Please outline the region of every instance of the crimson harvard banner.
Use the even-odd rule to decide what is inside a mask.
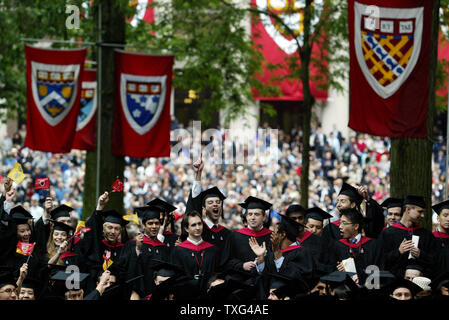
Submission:
[[[112,146],[111,154],[121,156],[128,156],[137,158],[156,157],[170,157],[170,106],[172,71],[175,56],[136,54],[115,50],[116,78],[116,97]]]
[[[77,149],[81,150],[94,151],[96,144],[96,127],[97,93],[97,77],[96,70],[84,70],[81,77],[81,99],[80,104],[81,104],[77,122],[75,137],[73,142],[72,149]]]
[[[71,150],[80,106],[80,94],[81,90],[80,77],[83,71],[86,49],[66,50],[50,50],[37,48],[25,45],[25,52],[27,67],[27,133],[25,139],[25,146],[35,150],[58,153],[66,153]]]
[[[350,47],[350,113],[349,126],[354,130],[380,136],[397,137],[415,137],[422,138],[426,137],[426,119],[428,106],[429,88],[430,41],[431,33],[432,1],[422,0],[407,1],[401,0],[380,1],[358,0],[348,0],[348,12]]]
[[[278,100],[303,101],[302,83],[297,80],[285,78],[279,82],[277,81],[273,83],[273,79],[280,79],[292,73],[285,59],[289,57],[298,57],[297,63],[300,64],[300,60],[297,52],[298,48],[295,40],[288,32],[284,31],[280,22],[276,19],[260,12],[256,20],[252,21],[251,30],[251,36],[256,45],[260,47],[259,49],[267,62],[278,65],[282,65],[284,67],[273,70],[263,67],[263,75],[259,77],[259,80],[266,84],[272,84],[278,86],[282,92],[281,96],[271,97],[264,97],[254,90],[253,92],[255,100]],[[303,9],[300,5],[301,1],[291,0],[275,1],[271,0],[251,0],[251,6],[261,11],[267,11],[274,13],[288,25],[298,36],[299,41],[302,42],[300,35],[303,28],[302,23]],[[309,83],[311,92],[316,100],[327,100],[328,95],[327,91],[319,88],[320,83],[324,84],[326,80],[326,76],[321,74],[320,79],[314,79],[319,75],[319,71],[310,64],[310,77],[315,80]],[[312,49],[312,55],[316,58],[321,55],[319,45],[315,43]],[[315,0],[316,7],[321,6],[323,1]],[[328,64],[323,57],[321,64]],[[293,13],[290,12],[293,7]]]

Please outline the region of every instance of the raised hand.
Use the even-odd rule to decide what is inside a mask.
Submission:
[[[109,199],[109,194],[106,190],[99,198],[97,204],[97,208],[96,210],[100,211],[104,209],[104,206],[108,203]]]
[[[249,244],[252,250],[258,258],[259,257],[263,257],[265,254],[267,250],[266,249],[266,245],[264,241],[261,247],[255,238],[256,237],[251,237],[249,240]]]

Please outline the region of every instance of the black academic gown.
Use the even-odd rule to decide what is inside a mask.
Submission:
[[[438,249],[435,238],[431,232],[420,226],[410,228],[406,228],[399,221],[390,227],[382,231],[379,238],[382,243],[382,248],[385,264],[385,269],[390,271],[398,277],[403,277],[407,265],[412,264],[416,264],[421,265],[424,269],[424,274],[429,277],[435,274],[435,266]],[[420,257],[415,259],[408,259],[409,253],[408,251],[401,255],[398,248],[405,237],[408,241],[412,239],[412,235],[416,235],[419,236],[418,248],[420,249]]]
[[[85,263],[86,267],[89,271],[90,276],[87,282],[87,291],[90,292],[94,290],[96,286],[96,282],[99,272],[106,269],[106,265],[112,263],[121,272],[126,272],[129,267],[131,246],[130,244],[126,244],[128,239],[122,239],[122,242],[111,243],[104,239],[103,232],[103,222],[100,211],[95,210],[93,214],[86,222],[86,227],[91,229],[78,244],[81,251],[85,256]],[[126,231],[121,234],[127,236]]]
[[[215,227],[209,228],[209,227],[205,221],[203,221],[203,229],[202,238],[206,241],[213,244],[219,248],[220,250],[224,248],[227,239],[231,232],[230,230],[221,225],[219,223],[217,227]]]
[[[341,236],[338,224],[340,221],[340,219],[337,220],[326,225],[323,229],[322,238],[324,242],[326,242],[337,241],[341,239]]]
[[[250,271],[243,270],[243,263],[250,261],[254,261],[256,257],[249,244],[249,239],[254,236],[260,246],[264,241],[268,252],[272,251],[271,236],[272,231],[266,228],[263,228],[259,231],[254,231],[246,227],[241,229],[231,232],[225,244],[221,258],[221,265],[226,273],[228,278],[238,281],[243,281],[249,285],[254,285],[259,277],[255,267]]]
[[[267,271],[271,273],[277,273],[291,279],[299,279],[310,280],[313,274],[314,267],[314,262],[311,255],[311,251],[307,248],[299,244],[295,244],[281,250],[282,256],[285,258],[278,272],[277,270],[273,251],[267,254],[266,265]]]
[[[378,240],[363,236],[357,244],[352,243],[347,239],[341,239],[334,243],[333,257],[334,271],[337,270],[336,266],[338,262],[352,257],[354,260],[359,280],[359,284],[363,285],[368,275],[365,273],[366,268],[371,265],[376,265],[381,270],[383,270],[384,266],[382,254],[382,249],[381,242]]]
[[[305,231],[301,239],[298,238],[297,241],[301,246],[306,248],[309,250],[311,257],[314,262],[314,271],[313,269],[314,276],[319,276],[330,273],[334,268],[333,264],[331,267],[329,260],[330,253],[329,243],[323,241],[322,237],[316,235],[308,231]]]
[[[436,274],[441,274],[447,272],[449,272],[449,235],[438,231],[434,231],[433,234],[435,238],[436,245],[438,249],[437,253]]]
[[[170,256],[170,251],[166,244],[161,242],[158,240],[153,240],[145,235],[144,235],[142,247],[139,255],[137,259],[136,268],[134,275],[135,276],[143,275],[143,278],[136,281],[132,289],[137,292],[141,298],[145,298],[150,296],[153,292],[155,287],[154,278],[154,270],[151,265],[153,260],[164,261],[169,262]]]
[[[384,213],[383,215],[384,210],[374,199],[370,199],[370,200],[366,202],[365,216],[367,221],[364,227],[365,235],[368,237],[377,239],[384,228],[385,224],[385,218]]]
[[[219,254],[217,247],[203,240],[198,246],[187,240],[185,241],[177,245],[171,253],[171,263],[181,266],[187,277],[191,278],[192,282],[190,283],[195,283],[194,287],[198,288],[199,297],[192,293],[192,299],[199,298],[204,298],[203,294],[206,294],[208,287],[208,282],[211,276],[218,270]]]

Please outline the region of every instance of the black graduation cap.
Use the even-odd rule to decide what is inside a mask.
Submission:
[[[243,208],[247,210],[250,209],[258,209],[267,210],[271,208],[272,204],[268,202],[258,198],[251,196],[249,196],[243,203],[239,203],[239,205]]]
[[[363,199],[363,197],[358,193],[356,188],[344,182],[340,191],[339,194],[340,196],[340,194],[348,196],[351,200],[352,201],[359,205],[362,203]]]
[[[407,195],[404,200],[404,205],[408,205],[407,204],[411,205],[415,205],[419,207],[424,208],[426,207],[426,204],[423,196],[413,195]]]
[[[16,280],[14,276],[14,268],[9,266],[0,266],[0,288],[6,285],[12,285],[16,286]]]
[[[273,293],[280,299],[282,299],[288,296],[292,299],[299,294],[304,294],[310,291],[308,284],[303,280],[299,278],[292,278],[285,275],[278,273],[274,273],[268,272],[265,274],[271,278],[270,289],[275,289]]]
[[[392,294],[395,289],[400,288],[408,288],[411,292],[414,297],[418,292],[419,292],[423,290],[421,287],[411,281],[408,280],[403,278],[397,278],[395,281],[390,284],[385,288],[388,292],[388,294]]]
[[[432,206],[432,209],[439,215],[443,209],[449,209],[449,200],[445,200],[445,201],[439,203]]]
[[[169,213],[176,210],[178,208],[159,198],[157,198],[147,203],[147,206],[153,206],[159,208],[160,211],[163,212]]]
[[[320,281],[328,284],[332,287],[336,287],[340,285],[345,285],[349,290],[353,291],[357,291],[359,288],[355,282],[353,281],[351,277],[357,273],[351,272],[347,272],[335,271],[331,273],[320,277]]]
[[[396,207],[402,207],[403,205],[404,200],[403,199],[395,198],[389,197],[391,198],[388,198],[382,202],[381,207],[385,207],[388,209]]]
[[[21,205],[17,205],[11,209],[10,214],[14,222],[15,222],[18,224],[23,224],[27,223],[28,220],[33,218],[31,214],[23,207]]]
[[[306,213],[306,209],[299,204],[291,204],[287,209],[285,213],[288,217],[291,213],[298,213],[298,212],[303,214],[304,216]]]
[[[432,280],[430,285],[433,292],[434,290],[435,292],[440,290],[442,286],[448,287],[449,289],[449,272],[446,271],[438,275],[433,279]]]
[[[53,209],[50,213],[52,219],[55,220],[60,217],[70,217],[70,212],[74,210],[73,208],[68,206],[64,204],[61,205]]]
[[[322,221],[325,219],[330,219],[332,216],[330,214],[318,207],[313,207],[306,210],[306,218],[310,218],[318,221]]]
[[[226,196],[222,194],[218,187],[214,186],[214,187],[208,189],[201,192],[200,195],[201,203],[203,207],[205,204],[205,200],[210,197],[217,197],[223,202],[224,199],[226,199]]]
[[[152,270],[156,271],[158,276],[168,277],[172,277],[177,275],[181,275],[185,274],[181,266],[164,261],[163,260],[153,259],[150,263],[150,264],[149,268],[154,269]]]
[[[63,281],[65,282],[69,277],[73,277],[75,273],[69,272],[68,273],[64,271],[59,271],[51,277],[51,280]],[[79,277],[79,282],[81,283],[90,275],[87,273],[78,273]],[[76,277],[72,279],[74,280],[78,280]]]
[[[291,237],[298,237],[299,233],[300,226],[304,227],[304,225],[299,223],[296,221],[285,215],[280,215],[281,219],[280,220],[279,227],[283,226],[282,227],[284,231],[285,230],[288,235],[291,235]]]
[[[405,269],[406,270],[410,269],[417,270],[418,270],[423,273],[424,271],[424,270],[423,266],[416,264],[409,264],[411,265],[407,265]]]
[[[396,276],[389,271],[387,270],[379,270],[377,274],[379,278],[381,287],[384,287],[390,283],[396,280]],[[371,273],[367,271],[368,272],[366,272],[369,276]]]
[[[40,280],[27,276],[24,280],[21,287],[24,288],[26,288],[33,289],[35,298],[37,299],[39,295],[38,289],[39,291],[40,287],[41,289],[42,283]]]
[[[161,211],[159,207],[153,206],[152,205],[150,206],[139,207],[135,208],[135,212],[136,211],[138,216],[142,221],[144,224],[146,220],[153,219],[155,218],[160,219],[160,213]]]
[[[64,231],[68,234],[75,231],[75,228],[65,223],[60,222],[55,220],[50,220],[54,225],[53,224],[53,229],[56,230]]]
[[[174,294],[176,300],[181,299],[191,299],[200,296],[200,292],[198,284],[198,280],[194,280],[187,276],[181,273],[177,273],[177,274],[164,281],[160,284],[156,286],[153,292],[151,299],[153,301],[158,301],[162,300],[170,294]]]
[[[102,214],[104,218],[104,222],[107,222],[119,224],[123,226],[125,226],[129,221],[124,220],[122,215],[115,210],[109,210],[105,211],[102,211],[101,214]]]

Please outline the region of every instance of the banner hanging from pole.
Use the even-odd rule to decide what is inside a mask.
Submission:
[[[84,70],[81,77],[81,93],[80,110],[77,121],[76,132],[72,147],[72,149],[75,149],[91,151],[95,151],[96,141],[96,125],[97,103],[97,75],[96,70]]]
[[[154,157],[170,157],[170,105],[172,74],[174,56],[136,54],[115,50],[116,78],[116,91],[113,134],[111,153],[118,156],[127,156],[139,158]]]
[[[348,12],[350,47],[350,114],[349,125],[353,130],[380,136],[397,137],[411,137],[422,138],[426,137],[426,123],[429,95],[430,40],[431,36],[432,12],[432,1],[419,0],[413,1],[390,0],[392,1],[348,0]]]
[[[70,152],[75,134],[75,130],[80,106],[81,80],[80,76],[83,72],[86,49],[66,50],[52,50],[37,48],[25,45],[25,52],[27,68],[27,133],[25,139],[25,147],[35,150],[58,153],[66,153]]]

